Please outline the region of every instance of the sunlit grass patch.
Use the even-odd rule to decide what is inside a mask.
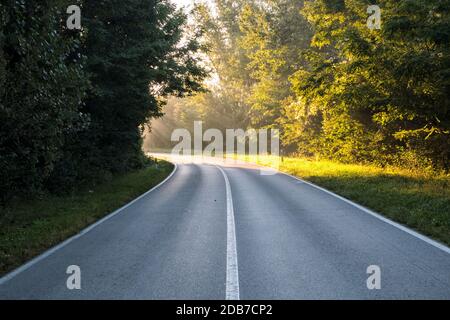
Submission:
[[[450,175],[440,174],[434,174],[391,167],[383,168],[367,165],[352,165],[323,160],[319,161],[297,158],[283,158],[268,156],[238,156],[239,159],[257,163],[265,166],[278,167],[282,171],[314,183],[373,210],[391,219],[415,229],[450,246]]]

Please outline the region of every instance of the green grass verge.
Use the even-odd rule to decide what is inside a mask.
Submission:
[[[375,211],[393,220],[410,227],[443,243],[450,245],[450,175],[417,172],[396,168],[383,168],[366,165],[350,165],[327,161],[313,161],[297,158],[285,158],[281,162],[279,158],[269,157],[254,158],[246,157],[245,160],[268,166],[275,166],[278,162],[280,170],[314,183]]]
[[[4,274],[51,247],[72,236],[88,226],[136,198],[161,182],[173,171],[173,165],[166,162],[160,161],[158,167],[154,166],[135,172],[115,177],[109,182],[99,185],[93,189],[82,190],[69,196],[47,196],[39,200],[17,201],[5,207],[0,207],[0,274]]]

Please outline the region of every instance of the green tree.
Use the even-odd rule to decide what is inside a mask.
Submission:
[[[248,98],[253,81],[247,68],[249,60],[243,48],[239,44],[242,33],[239,26],[239,17],[247,1],[241,0],[214,0],[215,13],[206,5],[197,5],[193,11],[193,15],[198,25],[203,29],[204,33],[202,40],[208,48],[208,56],[206,61],[215,76],[216,83],[209,86],[210,91],[203,94],[203,97],[190,99],[189,108],[198,109],[199,119],[206,122],[206,126],[223,129],[236,127],[245,128],[250,124],[250,118]]]
[[[122,172],[141,167],[146,161],[142,151],[143,125],[151,119],[160,116],[165,97],[169,95],[184,96],[200,90],[202,81],[206,74],[205,70],[200,67],[198,53],[203,49],[197,40],[198,35],[196,31],[189,33],[185,32],[187,17],[167,0],[149,0],[103,1],[85,0],[83,7],[83,19],[86,35],[83,44],[83,53],[87,58],[87,68],[92,86],[81,112],[89,116],[90,122],[87,129],[74,135],[65,148],[66,156],[55,173],[55,180],[65,179],[55,184],[72,184],[72,181],[86,181],[100,179],[112,173]]]
[[[117,172],[121,172],[142,166],[146,160],[141,149],[142,127],[150,118],[159,116],[166,97],[170,95],[181,97],[201,90],[206,71],[201,66],[198,53],[203,49],[198,40],[198,30],[186,30],[187,17],[167,0],[148,0],[104,1],[82,0],[74,2],[67,0],[52,0],[40,1],[21,0],[17,1],[3,1],[0,10],[0,192],[3,199],[26,192],[31,195],[46,188],[52,191],[69,190],[81,183],[91,182]],[[82,10],[82,30],[66,30],[67,6],[78,3]]]
[[[55,162],[62,156],[60,149],[64,142],[66,134],[82,122],[78,110],[82,102],[87,83],[83,68],[83,60],[78,53],[80,40],[61,25],[61,21],[65,21],[65,11],[69,2],[61,0],[33,1],[20,0],[18,1],[3,1],[0,10],[0,84],[0,195],[4,199],[21,192],[32,192],[41,190],[44,182],[53,170]]]
[[[299,69],[305,67],[301,56],[302,52],[310,46],[311,32],[310,26],[300,12],[304,4],[304,0],[265,0],[247,4],[243,10],[240,19],[240,28],[243,34],[238,44],[244,49],[249,59],[249,63],[246,67],[251,73],[254,83],[249,101],[252,107],[251,111],[252,125],[258,127],[275,126],[282,116],[283,107],[292,95],[291,85],[289,78]]]
[[[449,67],[448,50],[449,21],[448,16],[449,1],[387,0],[378,2],[382,10],[383,30],[371,30],[366,26],[368,1],[359,0],[321,1],[308,1],[303,13],[315,30],[312,47],[308,54],[309,68],[299,70],[292,79],[301,107],[298,111],[306,119],[312,117],[321,120],[320,131],[314,131],[314,137],[304,135],[303,140],[317,141],[317,134],[320,135],[320,155],[347,161],[404,162],[406,156],[425,165],[431,162],[436,166],[448,168],[449,152],[448,71]]]

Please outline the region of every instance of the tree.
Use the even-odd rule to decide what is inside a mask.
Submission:
[[[239,42],[249,59],[247,68],[255,82],[252,88],[252,93],[249,99],[252,108],[251,112],[252,125],[256,127],[269,127],[276,126],[282,115],[283,107],[293,93],[289,79],[297,70],[304,67],[301,57],[302,52],[309,47],[311,36],[310,26],[300,12],[304,4],[304,0],[265,0],[247,4],[240,17],[240,28],[243,34]]]
[[[206,126],[223,129],[236,127],[245,128],[249,125],[250,119],[248,97],[253,81],[247,68],[249,61],[244,49],[239,46],[239,42],[242,35],[239,25],[239,17],[243,8],[248,1],[240,0],[215,0],[214,5],[216,9],[215,15],[207,5],[197,5],[193,11],[193,15],[198,25],[204,30],[203,41],[208,48],[207,63],[217,79],[217,83],[209,86],[210,92],[203,94],[205,97],[191,99],[189,106],[202,110],[198,113],[204,116],[200,120],[206,121]]]
[[[79,39],[67,31],[61,23],[63,21],[68,2],[52,0],[36,2],[22,0],[20,1],[4,1],[0,9],[0,45],[0,124],[0,193],[3,201],[16,193],[25,192],[29,193],[41,190],[44,182],[53,170],[55,162],[61,157],[60,149],[64,142],[64,136],[82,121],[78,111],[82,101],[87,83],[83,69],[83,60],[77,53],[79,46]]]
[[[381,31],[371,30],[366,26],[368,1],[357,0],[325,1],[308,1],[303,13],[316,30],[308,56],[310,68],[300,69],[292,79],[298,98],[303,104],[301,112],[306,118],[321,116],[320,134],[320,155],[347,161],[395,162],[405,164],[406,160],[414,159],[412,165],[430,163],[441,168],[448,167],[449,160],[448,91],[448,45],[448,1],[427,1],[415,0],[393,1],[378,1],[382,9],[383,27]],[[317,141],[317,137],[305,136],[303,140]]]
[[[153,118],[161,116],[161,108],[164,103],[163,98],[169,95],[184,96],[201,89],[201,83],[207,72],[199,65],[198,52],[203,49],[196,39],[197,33],[187,34],[184,28],[187,22],[187,17],[167,0],[149,0],[103,1],[85,0],[83,8],[83,19],[87,34],[83,44],[83,54],[88,58],[87,67],[92,85],[81,111],[90,117],[89,127],[85,131],[77,133],[65,148],[67,156],[60,166],[55,178],[61,177],[69,179],[67,184],[71,185],[71,180],[85,181],[93,178],[98,179],[108,175],[142,167],[146,160],[142,150],[143,125]],[[72,171],[66,172],[67,168],[72,168]]]
[[[188,33],[185,27],[188,18],[167,0],[142,0],[106,1],[80,0],[75,2],[67,0],[51,0],[39,1],[20,0],[16,1],[3,1],[0,10],[0,177],[0,192],[3,200],[25,192],[28,196],[44,190],[57,191],[71,190],[80,184],[94,182],[115,173],[142,167],[146,161],[141,149],[142,127],[150,118],[160,116],[165,97],[172,95],[182,97],[202,89],[202,81],[206,75],[198,54],[203,48],[199,43],[197,30]],[[67,7],[74,4],[82,6],[82,30],[66,30]]]

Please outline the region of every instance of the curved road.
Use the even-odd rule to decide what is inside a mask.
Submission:
[[[282,174],[263,176],[257,168],[245,165],[225,166],[202,164],[180,164],[173,176],[157,188],[83,233],[39,257],[15,272],[0,280],[0,299],[278,299],[450,299],[450,250],[380,219],[347,202],[304,182]],[[81,267],[81,290],[68,290],[66,270],[71,264]],[[367,286],[367,268],[372,265],[379,266],[381,273],[381,290],[369,290]]]

